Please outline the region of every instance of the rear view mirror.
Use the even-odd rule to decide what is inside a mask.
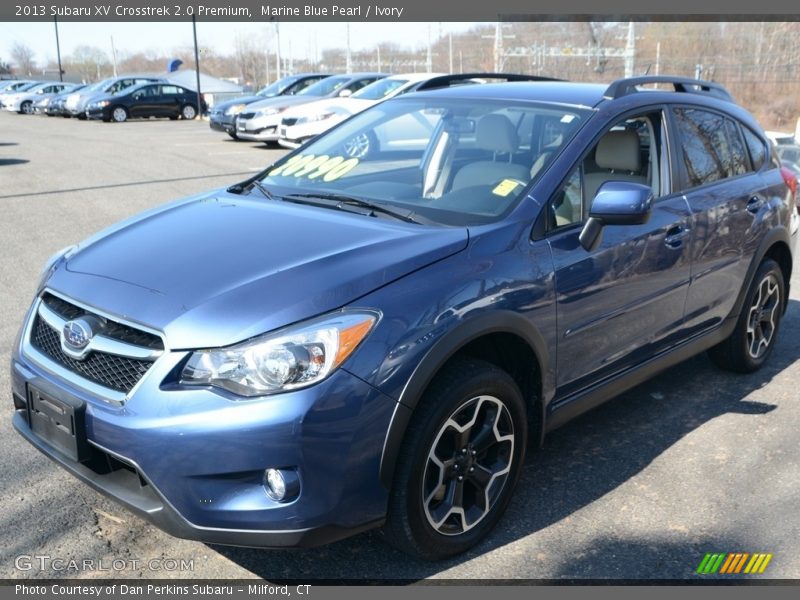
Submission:
[[[646,223],[649,219],[653,195],[652,190],[649,186],[636,183],[621,181],[606,181],[599,189],[592,202],[589,218],[579,236],[579,240],[583,248],[588,251],[594,251],[602,239],[602,230],[605,225],[637,225]]]

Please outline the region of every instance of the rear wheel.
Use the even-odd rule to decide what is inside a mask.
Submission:
[[[195,118],[197,114],[195,107],[189,104],[185,104],[181,109],[181,117],[185,120],[191,120]]]
[[[388,542],[409,554],[432,560],[445,558],[465,551],[475,545],[490,532],[505,511],[521,471],[527,440],[525,404],[519,388],[508,374],[487,362],[469,359],[457,359],[444,368],[432,383],[415,411],[397,465],[384,532]]]
[[[755,371],[761,367],[773,350],[784,310],[785,292],[784,277],[779,265],[773,259],[765,259],[761,264],[748,291],[734,331],[729,338],[709,350],[709,355],[713,362],[722,368],[741,373],[747,373]]]
[[[121,106],[117,106],[112,109],[111,114],[111,118],[116,122],[125,122],[128,118],[128,112],[125,108]]]

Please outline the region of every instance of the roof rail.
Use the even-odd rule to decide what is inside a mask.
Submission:
[[[538,76],[507,73],[480,72],[474,73],[451,74],[435,77],[427,81],[417,88],[416,91],[421,91],[449,87],[452,85],[467,82],[473,79],[500,79],[507,82],[516,81],[563,81],[555,78]]]
[[[688,93],[705,93],[732,102],[736,102],[727,89],[720,84],[704,80],[669,76],[643,76],[619,79],[611,83],[604,93],[604,98],[615,99],[636,92],[636,86],[655,83],[661,83],[673,85],[674,91]]]

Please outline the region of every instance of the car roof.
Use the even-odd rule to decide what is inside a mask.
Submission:
[[[545,81],[541,82],[515,82],[487,83],[480,85],[466,85],[442,88],[423,92],[426,97],[458,98],[473,99],[497,99],[547,102],[589,107],[593,107],[603,100],[604,93],[608,86],[603,84],[580,83],[557,81]],[[415,97],[417,93],[408,93],[405,98]]]

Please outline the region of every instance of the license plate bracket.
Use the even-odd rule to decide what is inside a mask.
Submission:
[[[85,428],[85,403],[76,399],[56,398],[29,384],[27,388],[28,402],[28,419],[33,433],[66,456],[76,461],[84,461],[90,458],[91,450],[87,440]]]

